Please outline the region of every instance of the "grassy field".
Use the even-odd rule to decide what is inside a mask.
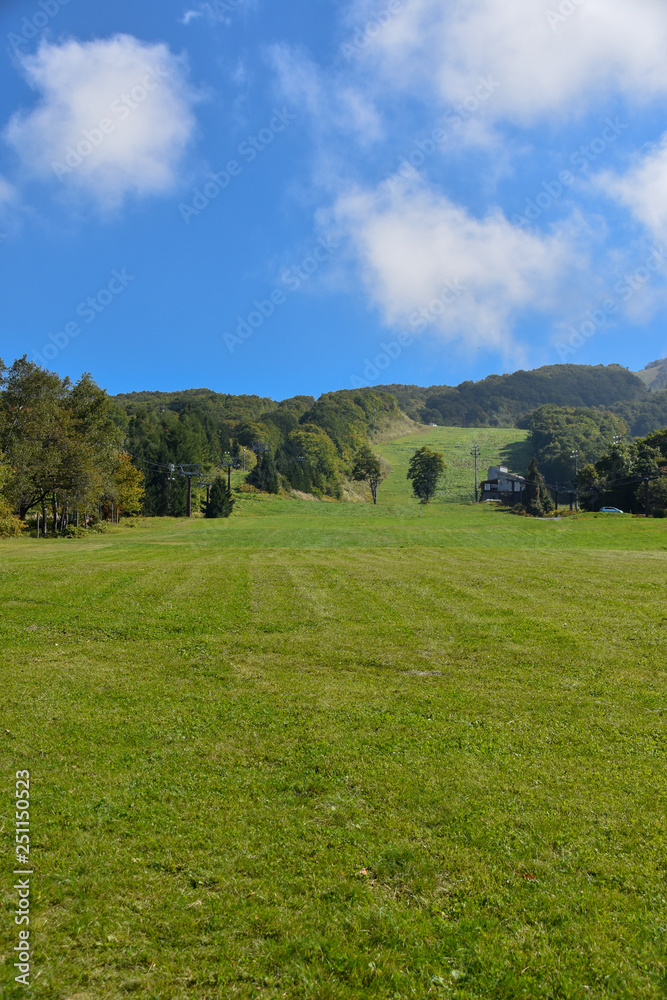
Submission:
[[[665,725],[667,528],[665,521],[589,516],[554,522],[524,519],[479,507],[433,504],[419,517],[401,474],[410,452],[403,441],[379,447],[396,469],[380,490],[380,506],[246,498],[229,521],[154,521],[77,541],[16,540],[0,543],[2,767],[0,997],[72,1000],[254,998],[457,998],[657,998],[665,996],[667,730]],[[31,772],[33,991],[14,984],[13,806],[15,771]],[[462,490],[471,432],[429,428],[423,439],[442,445]],[[488,462],[517,442],[494,430],[480,445]]]

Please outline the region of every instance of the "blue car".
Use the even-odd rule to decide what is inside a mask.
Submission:
[[[623,511],[615,507],[602,507],[599,512],[604,513],[612,513],[623,514]]]

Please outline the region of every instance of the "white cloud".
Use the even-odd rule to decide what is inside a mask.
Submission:
[[[577,269],[585,269],[581,253],[576,252],[574,234],[564,229],[547,236],[539,236],[514,227],[498,209],[480,220],[442,194],[425,186],[416,174],[411,180],[393,179],[373,191],[357,189],[339,198],[333,215],[351,239],[369,297],[381,311],[385,322],[417,332],[427,326],[444,340],[460,339],[469,347],[491,347],[516,360],[521,358],[521,347],[512,341],[511,325],[521,311],[558,309],[565,284]]]
[[[367,97],[362,86],[356,83],[339,80],[334,84],[326,79],[318,67],[305,53],[285,45],[275,45],[270,54],[273,66],[277,73],[280,92],[294,106],[304,108],[310,116],[318,134],[330,142],[332,129],[339,129],[349,133],[354,133],[364,142],[380,137],[383,131],[380,117],[372,100]]]
[[[544,115],[586,112],[601,94],[620,93],[634,100],[648,101],[667,92],[667,6],[663,0],[544,0],[513,0],[507,3],[488,0],[404,0],[395,16],[390,17],[358,57],[374,69],[385,88],[430,96],[449,105],[472,93],[481,76],[491,75],[501,84],[498,94],[484,109],[484,115],[509,119],[526,125]],[[353,5],[351,19],[360,26],[383,5],[376,0],[361,0]]]
[[[152,195],[165,193],[176,183],[179,161],[192,136],[195,124],[192,108],[195,98],[186,81],[186,66],[163,44],[146,44],[129,35],[119,35],[109,39],[86,42],[71,40],[60,45],[42,44],[35,55],[23,57],[22,67],[30,85],[39,93],[39,102],[33,110],[14,114],[4,134],[31,172],[42,179],[57,177],[66,187],[89,195],[103,208],[118,207],[129,194]]]
[[[4,178],[0,174],[0,206],[6,205],[14,200],[16,196],[15,188]]]
[[[606,193],[629,209],[637,220],[658,239],[667,240],[667,132],[660,142],[643,157],[623,176],[609,173],[601,173],[595,181]]]
[[[179,22],[187,26],[191,21],[196,19],[202,16],[202,10],[189,10],[185,12]]]

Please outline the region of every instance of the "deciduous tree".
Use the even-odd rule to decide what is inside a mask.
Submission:
[[[381,461],[368,447],[363,447],[358,452],[353,466],[351,472],[352,479],[356,481],[366,481],[369,485],[374,504],[377,504],[377,494],[378,486],[383,478],[383,473]]]
[[[410,461],[407,478],[412,481],[413,495],[423,503],[429,503],[434,496],[446,471],[446,464],[443,455],[427,447],[423,446],[414,453]]]

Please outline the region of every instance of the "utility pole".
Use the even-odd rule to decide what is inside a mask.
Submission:
[[[474,444],[470,452],[470,454],[474,457],[475,479],[475,503],[478,503],[478,459],[480,455],[480,449],[478,444]]]
[[[206,500],[207,506],[210,502],[210,487],[213,485],[212,482],[206,481],[200,481],[198,485],[206,488]]]
[[[259,465],[260,461],[260,456],[269,451],[269,446],[263,442],[256,442],[252,444],[251,449],[255,454],[256,458],[256,464]]]
[[[221,465],[223,469],[227,468],[228,486],[228,490],[231,491],[231,470],[238,467],[238,462],[230,453],[225,453]]]
[[[570,458],[571,457],[575,462],[575,485],[576,489],[575,496],[575,509],[578,510],[579,509],[578,498],[578,485],[577,481],[578,473],[578,463],[579,453],[577,449],[572,451]]]

